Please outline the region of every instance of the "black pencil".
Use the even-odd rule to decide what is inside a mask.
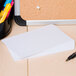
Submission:
[[[75,52],[69,56],[66,60],[67,61],[68,61],[75,58],[76,56],[76,52]]]

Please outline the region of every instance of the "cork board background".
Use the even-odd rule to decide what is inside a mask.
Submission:
[[[57,20],[64,19],[76,19],[76,0],[20,0],[20,10],[22,18],[26,20],[50,20],[48,19],[53,20],[59,19]],[[40,6],[40,10],[35,7]]]

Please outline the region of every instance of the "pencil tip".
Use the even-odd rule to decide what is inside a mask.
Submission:
[[[69,61],[69,59],[66,59],[66,61]]]

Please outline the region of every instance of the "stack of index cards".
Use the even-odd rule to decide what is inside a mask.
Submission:
[[[1,41],[6,44],[6,45],[9,50],[9,51],[14,59],[15,60],[20,60],[26,58],[37,57],[46,55],[50,54],[54,54],[55,53],[69,50],[73,50],[75,45],[75,43],[73,39],[72,39],[63,32],[58,28],[54,25],[48,25],[43,27],[39,29],[38,29],[25,33],[19,35],[4,39],[4,40]]]

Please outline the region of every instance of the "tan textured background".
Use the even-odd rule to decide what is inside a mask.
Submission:
[[[49,20],[63,19],[76,19],[76,0],[20,0],[20,9],[22,18],[26,20],[48,20],[51,19]],[[35,7],[39,6],[42,8],[39,10]]]

